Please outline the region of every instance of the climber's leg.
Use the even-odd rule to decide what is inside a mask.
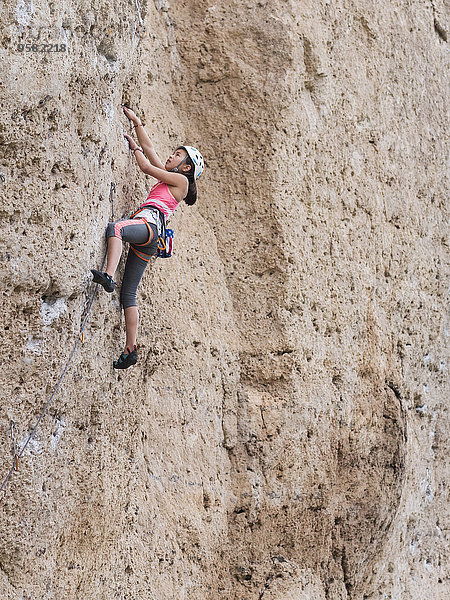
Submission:
[[[152,245],[153,239],[153,232],[142,219],[136,219],[132,220],[124,220],[113,223],[109,223],[106,230],[106,234],[108,247],[107,252],[107,260],[106,271],[103,273],[95,269],[91,269],[93,276],[93,281],[102,285],[106,291],[110,293],[114,290],[116,285],[113,278],[122,254],[122,240],[137,244],[144,244],[145,248],[143,250],[144,253],[148,252],[148,247]]]
[[[125,322],[126,330],[126,336],[125,353],[129,349],[133,349],[136,345],[136,341],[138,322],[138,310],[137,306],[130,306],[124,309]]]
[[[148,262],[140,257],[130,248],[128,253],[122,285],[121,292],[121,303],[124,309],[126,332],[126,342],[124,351],[120,355],[119,359],[113,362],[114,369],[125,369],[137,363],[137,354],[136,341],[138,322],[137,293],[137,288]]]
[[[120,357],[113,365],[115,369],[123,369],[137,363],[137,356],[136,341],[138,324],[137,289],[149,260],[157,252],[157,235],[156,226],[150,225],[147,236],[149,238],[149,243],[142,246],[131,244],[127,257],[121,290],[121,303],[124,309],[126,332],[126,341],[125,348]]]
[[[149,230],[142,219],[129,219],[107,224],[106,234],[108,245],[106,273],[113,278],[122,254],[122,241],[126,241],[137,244],[144,244],[149,241]]]
[[[113,279],[116,270],[122,253],[122,240],[118,237],[109,237],[108,240],[107,263],[105,272]]]
[[[149,260],[150,256],[144,253],[142,249],[137,250],[132,245],[128,252],[122,283],[120,298],[121,304],[125,311],[128,307],[137,307],[137,289]]]

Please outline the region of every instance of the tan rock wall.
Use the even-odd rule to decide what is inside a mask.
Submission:
[[[132,3],[7,3],[0,14],[3,58],[0,141],[3,323],[0,428],[1,479],[46,403],[70,355],[86,310],[91,266],[100,265],[104,253],[103,232],[108,220],[127,214],[140,203],[151,183],[136,167],[121,134],[129,129],[119,106],[128,101],[142,117],[162,157],[183,140],[198,146],[207,160],[196,207],[180,206],[174,219],[176,255],[150,265],[140,288],[140,361],[136,367],[118,375],[110,367],[123,341],[123,323],[116,295],[98,294],[82,344],[50,409],[1,497],[0,591],[3,598],[307,600],[446,598],[449,586],[445,549],[448,543],[447,468],[448,326],[445,295],[448,287],[447,180],[448,15],[442,2],[292,1],[157,1]],[[18,52],[16,43],[30,39],[66,43],[67,51],[57,53]],[[146,37],[136,35],[140,19],[145,25]]]

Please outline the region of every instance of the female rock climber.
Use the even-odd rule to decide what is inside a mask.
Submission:
[[[138,322],[138,312],[136,298],[138,286],[151,256],[157,253],[157,239],[161,231],[161,219],[168,219],[173,213],[179,203],[183,200],[189,205],[193,205],[197,200],[196,180],[202,173],[204,166],[203,158],[196,148],[189,146],[178,146],[163,165],[156,153],[141,121],[130,108],[123,106],[123,110],[128,119],[134,124],[138,139],[142,147],[139,147],[129,135],[125,136],[141,170],[159,180],[151,189],[147,199],[131,218],[108,224],[106,232],[108,243],[106,272],[102,272],[92,269],[93,281],[102,285],[107,292],[112,292],[117,284],[112,280],[121,257],[123,240],[130,243],[121,289],[120,299],[124,310],[126,330],[126,338],[125,349],[113,364],[114,369],[125,369],[137,363],[136,339]]]

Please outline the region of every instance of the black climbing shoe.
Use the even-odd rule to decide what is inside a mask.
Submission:
[[[93,269],[90,270],[93,275],[93,281],[103,286],[106,292],[110,293],[114,291],[116,284],[112,279],[110,275]]]
[[[116,369],[126,369],[133,365],[137,364],[137,350],[135,344],[133,351],[129,352],[131,351],[127,347],[128,353],[122,352],[118,360],[113,362],[113,367]]]

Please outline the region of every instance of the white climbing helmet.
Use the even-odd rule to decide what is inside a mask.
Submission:
[[[185,150],[190,158],[194,164],[194,179],[198,179],[202,173],[204,169],[204,161],[202,156],[198,150],[194,147],[190,146],[178,146]]]

